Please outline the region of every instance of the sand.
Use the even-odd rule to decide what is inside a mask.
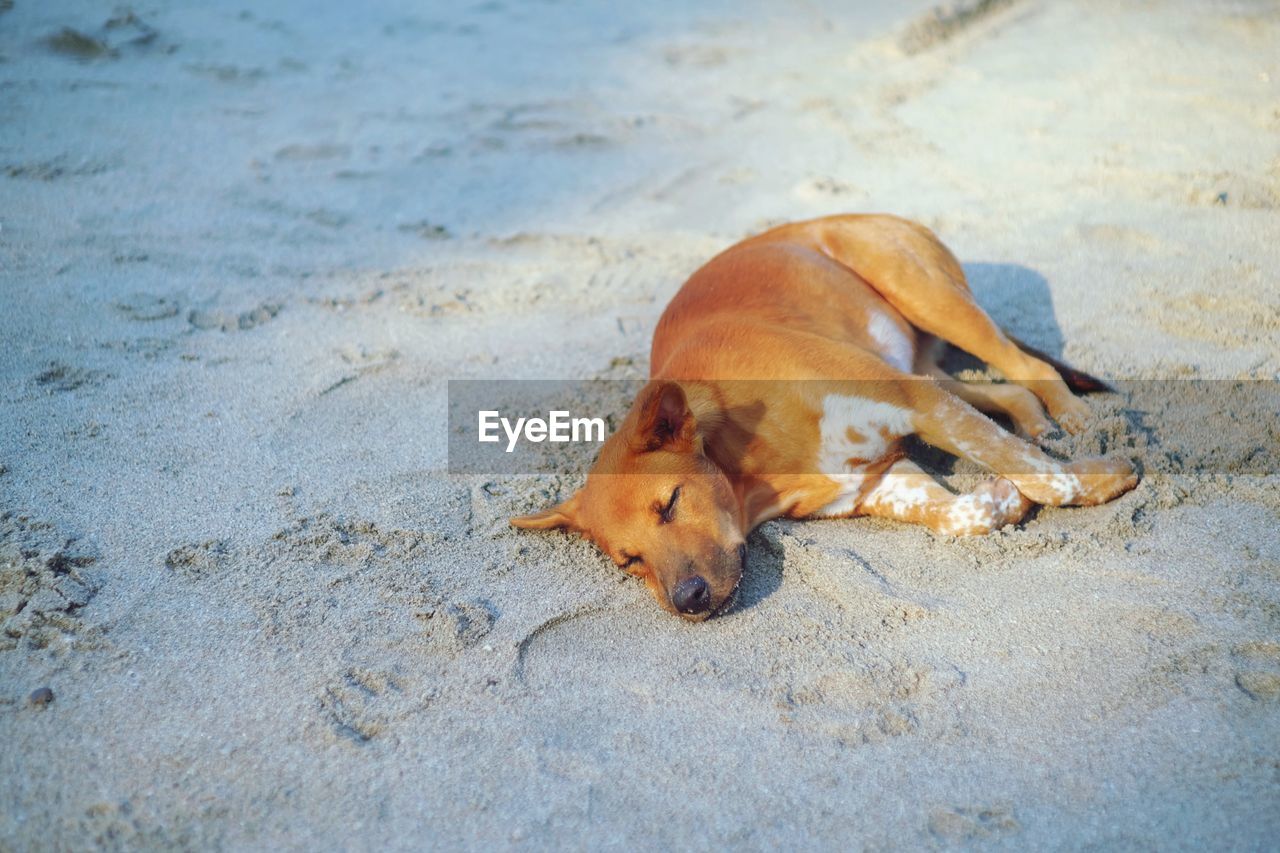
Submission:
[[[1270,848],[1280,836],[1280,496],[1274,387],[1280,368],[1280,11],[1267,2],[969,2],[935,14],[927,4],[557,3],[141,4],[13,1],[0,12],[0,848],[776,847]],[[718,249],[776,221],[868,209],[909,215],[935,228],[965,263],[978,298],[1014,333],[1124,385],[1098,399],[1095,430],[1049,441],[1056,452],[1129,452],[1145,470],[1135,492],[1098,509],[1050,509],[990,538],[957,540],[878,520],[767,523],[754,536],[739,608],[702,626],[675,620],[582,540],[512,531],[505,519],[569,494],[582,480],[579,466],[541,477],[448,474],[445,411],[447,379],[642,378],[654,321],[681,280]],[[957,484],[978,472],[932,460]]]

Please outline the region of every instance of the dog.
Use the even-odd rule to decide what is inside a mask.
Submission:
[[[605,441],[582,489],[558,505],[510,521],[516,528],[577,530],[625,571],[642,578],[662,607],[689,620],[701,621],[730,607],[743,575],[748,532],[766,520],[874,516],[924,525],[940,535],[981,535],[1020,521],[1034,505],[1095,505],[1112,500],[1138,484],[1132,462],[1118,458],[1054,459],[1033,443],[1057,424],[1072,434],[1087,428],[1090,406],[1072,392],[1106,389],[1102,383],[1013,340],[976,303],[959,262],[927,227],[892,215],[837,215],[780,226],[728,248],[694,273],[668,304],[653,334],[650,377],[617,431]],[[905,456],[900,440],[909,435],[997,474],[968,494],[953,494]],[[957,382],[937,365],[946,343],[979,358],[1009,381],[997,384]],[[1004,430],[981,412],[1007,415],[1019,435]]]

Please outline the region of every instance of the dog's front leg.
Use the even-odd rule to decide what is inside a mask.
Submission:
[[[986,482],[970,493],[962,495],[953,494],[910,460],[902,459],[895,462],[861,502],[858,508],[859,513],[924,525],[940,535],[983,535],[1021,520],[1034,504],[1023,495],[1011,481],[1001,478]]]
[[[1051,505],[1092,505],[1106,502],[1133,488],[1139,479],[1129,460],[1114,458],[1089,458],[1067,462],[1055,460],[1033,445],[1010,434],[966,403],[930,381],[908,381],[901,384],[912,404],[914,428],[921,439],[932,445],[982,465],[1012,482],[1023,495],[1037,503]]]

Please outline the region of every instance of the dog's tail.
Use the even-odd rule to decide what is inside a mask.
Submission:
[[[1074,368],[1036,348],[1031,346],[1006,332],[1006,336],[1023,351],[1041,360],[1055,368],[1067,386],[1073,391],[1081,394],[1101,392],[1115,392],[1112,386],[1096,377]]]

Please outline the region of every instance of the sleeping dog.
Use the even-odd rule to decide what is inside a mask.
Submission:
[[[925,525],[940,535],[981,535],[1021,520],[1034,505],[1093,505],[1111,500],[1136,486],[1138,477],[1130,461],[1112,458],[1054,459],[1033,444],[1053,423],[1077,434],[1089,423],[1090,407],[1072,393],[1106,386],[1009,338],[975,302],[959,262],[928,228],[888,215],[843,215],[784,225],[730,247],[693,274],[671,301],[653,333],[650,378],[617,431],[605,442],[583,488],[561,504],[511,521],[517,528],[578,530],[624,570],[643,578],[661,606],[690,620],[703,620],[730,605],[744,572],[746,534],[768,519],[876,516]],[[953,494],[903,455],[901,438],[914,434],[926,443],[991,469],[997,475],[968,494]],[[958,382],[939,368],[938,361],[946,342],[986,362],[1009,381],[1000,384]],[[1010,434],[980,412],[1005,414],[1019,433]]]

